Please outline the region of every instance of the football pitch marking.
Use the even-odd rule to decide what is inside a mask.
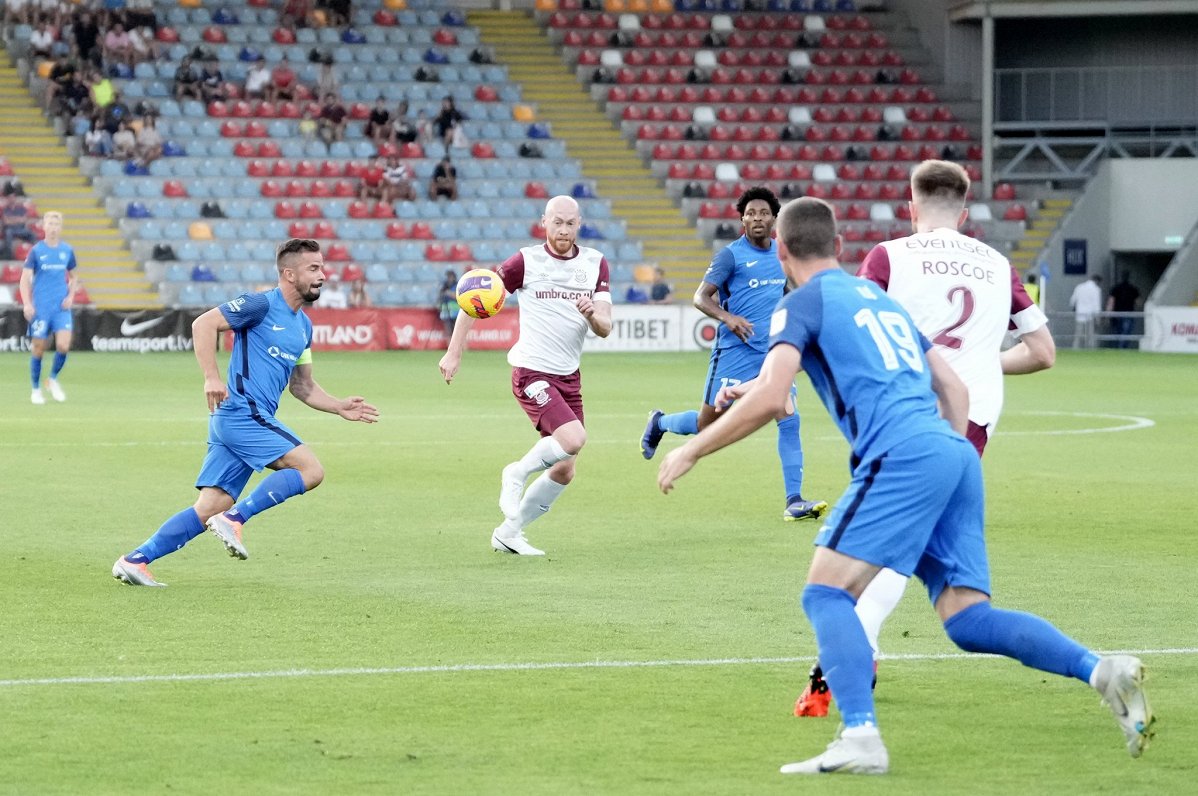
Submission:
[[[809,664],[814,656],[807,655],[799,657],[766,657],[625,661],[533,662],[519,663],[424,665],[389,667],[357,667],[318,669],[302,669],[182,674],[93,676],[11,679],[0,680],[0,688],[40,686],[205,682],[243,680],[361,676],[570,670],[770,665]],[[882,661],[935,661],[961,659],[999,659],[1004,656],[962,653],[939,653],[881,654]],[[1198,648],[1170,648],[1096,651],[1098,654],[1169,655],[1198,655]]]
[[[1155,426],[1155,421],[1147,417],[1102,413],[1047,411],[1016,413],[1037,416],[1052,416],[1103,419],[1124,421],[1122,425],[1069,429],[1013,431],[997,431],[995,436],[1050,436],[1104,433],[1138,430]],[[188,440],[58,441],[0,442],[0,448],[35,448],[68,447],[75,449],[86,447],[171,447],[184,446],[197,447],[203,442],[198,438]],[[380,440],[368,442],[372,446],[396,446],[443,445],[445,440]],[[361,440],[318,440],[310,443],[320,447],[357,446],[364,444]],[[600,438],[588,441],[589,445],[631,445],[628,439],[620,438]],[[607,419],[642,418],[638,415],[602,415]],[[421,419],[461,419],[452,415],[442,416],[422,415]],[[826,435],[821,440],[841,440],[841,435]],[[508,416],[476,416],[492,419],[507,419]]]

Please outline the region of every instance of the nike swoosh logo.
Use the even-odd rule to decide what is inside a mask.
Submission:
[[[280,326],[276,325],[272,325],[271,330],[274,331],[278,331],[285,330],[285,327]]]
[[[818,769],[820,773],[833,773],[843,768],[848,764],[848,760],[837,764],[829,765],[821,762]]]
[[[745,268],[750,268],[757,264],[760,260],[752,260],[754,261],[749,261],[745,263]]]
[[[120,327],[121,334],[125,336],[134,336],[159,324],[164,320],[164,316],[144,321],[134,323],[127,319],[123,320]]]

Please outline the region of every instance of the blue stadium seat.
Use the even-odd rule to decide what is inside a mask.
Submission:
[[[166,267],[164,276],[167,281],[179,283],[190,281],[190,268],[180,263],[172,263]]]
[[[191,307],[197,307],[206,305],[203,288],[200,284],[190,282],[180,285],[179,291],[176,301],[180,306]]]

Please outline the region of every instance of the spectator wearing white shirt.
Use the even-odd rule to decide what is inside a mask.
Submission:
[[[253,65],[247,74],[245,82],[245,97],[255,99],[261,99],[265,98],[265,92],[271,81],[271,71],[267,68],[265,58],[259,58],[257,62]]]
[[[31,33],[29,39],[30,54],[35,58],[50,59],[53,54],[53,47],[57,38],[55,33],[45,21],[41,21]]]
[[[1088,279],[1075,287],[1070,299],[1070,305],[1075,313],[1076,328],[1073,348],[1093,348],[1097,345],[1096,328],[1097,316],[1102,311],[1103,293],[1100,275],[1092,274]]]
[[[349,297],[343,288],[338,274],[332,273],[328,277],[323,286],[316,307],[328,309],[347,309],[349,305]]]

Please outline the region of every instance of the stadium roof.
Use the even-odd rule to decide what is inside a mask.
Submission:
[[[979,20],[988,16],[994,18],[1066,17],[1123,16],[1127,15],[1146,16],[1169,14],[1198,14],[1198,0],[963,0],[950,6],[949,13],[951,21]]]

